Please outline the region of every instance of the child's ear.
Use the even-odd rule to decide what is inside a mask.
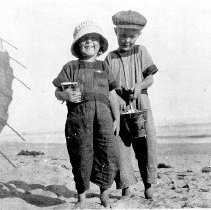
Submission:
[[[117,28],[115,26],[114,30],[116,35],[117,35]]]

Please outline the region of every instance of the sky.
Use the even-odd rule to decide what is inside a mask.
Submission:
[[[63,131],[67,112],[66,106],[56,99],[54,95],[55,88],[51,82],[59,73],[63,65],[74,58],[70,52],[70,47],[73,40],[74,27],[84,20],[91,19],[100,25],[109,43],[109,50],[98,59],[103,59],[108,52],[117,48],[117,42],[111,18],[113,14],[122,10],[136,10],[147,18],[147,23],[136,43],[146,47],[159,70],[154,77],[154,84],[148,90],[156,126],[157,125],[191,124],[211,122],[211,34],[211,0],[193,0],[189,1],[179,0],[90,0],[0,0],[0,36],[18,48],[17,50],[3,42],[4,48],[8,51],[10,56],[25,65],[27,69],[22,67],[12,60],[10,62],[14,72],[14,76],[18,78],[30,87],[30,91],[15,79],[13,83],[13,100],[9,107],[9,116],[8,123],[20,133]],[[6,126],[2,133],[13,133]]]

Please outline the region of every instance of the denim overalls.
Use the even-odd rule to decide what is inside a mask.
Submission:
[[[114,144],[115,138],[113,132],[113,121],[109,105],[108,96],[110,90],[116,88],[116,83],[113,76],[109,70],[105,62],[102,61],[86,62],[78,60],[76,61],[72,61],[66,64],[58,76],[53,82],[56,87],[60,88],[61,82],[76,81],[80,84],[82,93],[82,102],[75,104],[76,103],[67,102],[68,111],[65,129],[66,142],[76,186],[78,193],[82,193],[88,189],[91,181],[102,188],[107,189],[112,185],[117,168],[117,161],[114,152]]]

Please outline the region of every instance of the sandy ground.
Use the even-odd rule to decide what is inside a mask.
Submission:
[[[65,144],[39,144],[17,143],[1,143],[0,146],[2,152],[8,156],[16,168],[11,165],[0,155],[0,210],[15,209],[72,209],[77,199],[76,194],[71,167]],[[153,186],[154,192],[154,197],[153,201],[144,199],[143,190],[144,190],[135,158],[133,157],[134,170],[139,181],[132,189],[131,196],[126,199],[121,199],[121,194],[120,190],[115,190],[115,184],[113,184],[110,195],[110,199],[112,203],[112,208],[117,209],[174,208],[211,208],[211,173],[208,168],[204,172],[202,168],[211,166],[211,144],[158,144],[158,163],[162,163],[158,169],[158,182]],[[87,208],[92,209],[104,209],[100,204],[99,195],[99,188],[95,185],[91,183],[91,187],[87,194],[88,201]],[[45,155],[31,156],[17,155],[21,150],[35,151],[43,152]],[[167,165],[171,168],[163,168],[162,165]]]

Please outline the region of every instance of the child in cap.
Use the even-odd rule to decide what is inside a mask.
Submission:
[[[64,65],[61,71],[53,83],[56,87],[55,95],[58,100],[66,101],[68,111],[65,129],[66,142],[78,195],[78,201],[76,207],[83,207],[85,204],[85,192],[89,189],[91,181],[99,186],[101,194],[100,197],[102,206],[109,206],[108,190],[112,185],[117,168],[117,163],[114,151],[114,143],[115,137],[119,132],[119,125],[120,117],[116,92],[115,89],[117,85],[113,75],[105,61],[101,61],[97,60],[97,56],[105,52],[108,47],[108,43],[106,39],[102,34],[101,29],[91,21],[85,21],[76,27],[73,35],[74,39],[71,48],[72,54],[79,60],[73,60]],[[74,91],[69,88],[62,90],[62,82],[78,82],[80,91]]]
[[[156,133],[147,90],[153,83],[153,75],[158,71],[147,50],[144,46],[136,45],[136,41],[140,35],[143,28],[147,22],[146,18],[137,12],[129,10],[130,11],[121,11],[112,16],[113,23],[116,27],[114,28],[117,38],[119,48],[109,53],[106,59],[118,83],[118,90],[116,90],[120,107],[124,111],[127,107],[129,101],[125,101],[125,93],[132,93],[133,103],[133,107],[139,110],[145,109],[147,110],[146,137],[142,137],[138,139],[126,139],[121,130],[121,125],[120,128],[120,135],[124,144],[124,146],[130,149],[130,145],[132,144],[139,167],[140,172],[145,188],[145,199],[152,199],[152,189],[151,184],[156,183],[156,170],[157,166],[156,159]],[[121,188],[129,195],[129,185]],[[121,180],[121,174],[122,168],[120,168],[120,173],[117,181]],[[126,148],[120,148],[120,152]]]

